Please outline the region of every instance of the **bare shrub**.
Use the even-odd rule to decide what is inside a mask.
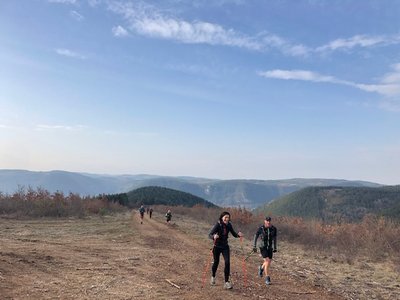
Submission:
[[[66,217],[71,216],[82,217],[88,214],[99,214],[104,215],[110,213],[126,210],[127,208],[123,207],[117,203],[111,203],[107,201],[106,197],[102,195],[97,197],[86,197],[82,198],[77,194],[73,194],[71,193],[67,196],[60,192],[56,192],[52,194],[41,188],[34,190],[29,187],[25,192],[25,188],[19,187],[17,191],[12,196],[0,194],[0,215],[7,215],[13,217]]]
[[[84,208],[88,213],[95,214],[99,214],[100,210],[106,206],[106,203],[101,199],[92,199],[84,202]]]
[[[70,193],[67,197],[66,200],[67,205],[69,208],[70,215],[79,217],[80,218],[84,216],[85,215],[85,211],[84,204],[85,199],[82,199],[79,195],[79,194]]]
[[[328,224],[318,220],[307,220],[297,217],[280,217],[272,216],[273,223],[278,229],[278,245],[280,240],[284,240],[289,242],[309,249],[311,248],[331,256],[333,260],[351,264],[359,257],[364,257],[372,259],[389,259],[395,262],[400,260],[400,227],[397,222],[380,217],[369,215],[363,219],[362,223],[349,223],[339,222],[335,224]],[[209,209],[202,207],[187,208],[185,207],[174,207],[173,212],[191,217],[195,219],[213,224],[218,218],[219,214],[223,211],[227,211],[231,213],[231,218],[235,228],[243,232],[246,238],[251,240],[259,226],[263,224],[265,216],[261,214],[257,215],[241,208],[227,208]],[[169,209],[166,206],[163,211]]]

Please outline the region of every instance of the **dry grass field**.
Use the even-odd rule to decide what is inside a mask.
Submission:
[[[40,219],[30,220],[0,219],[0,299],[227,299],[400,299],[400,279],[395,267],[383,263],[366,261],[347,264],[338,257],[322,257],[315,253],[281,242],[272,267],[273,285],[266,287],[256,273],[257,265],[261,258],[256,254],[250,257],[243,266],[243,258],[250,250],[251,237],[247,237],[241,246],[239,239],[230,238],[232,252],[231,275],[234,286],[233,290],[223,290],[223,260],[218,270],[216,286],[208,286],[210,271],[208,267],[203,287],[203,276],[210,258],[211,241],[207,239],[207,234],[212,225],[196,222],[187,217],[174,215],[172,226],[165,224],[162,214],[155,213],[152,220],[145,215],[144,224],[140,224],[137,212],[102,217],[90,217],[83,219]]]

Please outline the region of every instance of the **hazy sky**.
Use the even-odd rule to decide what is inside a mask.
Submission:
[[[129,174],[182,175],[226,179],[334,178],[372,181],[385,184],[400,184],[400,0],[167,0],[149,1],[79,0],[0,0],[0,169],[25,169],[38,171],[59,170],[113,174]]]

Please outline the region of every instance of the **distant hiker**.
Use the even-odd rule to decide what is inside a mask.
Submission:
[[[269,268],[273,257],[273,253],[277,252],[277,231],[276,227],[271,224],[271,217],[266,217],[264,221],[264,225],[260,226],[254,236],[253,247],[253,251],[257,253],[257,240],[260,238],[259,246],[261,255],[265,261],[258,267],[258,275],[262,278],[265,271],[265,281],[266,285],[270,285],[271,283]]]
[[[149,214],[149,207],[146,208],[146,213]]]
[[[145,209],[143,205],[141,205],[141,207],[139,209],[140,216],[141,220],[141,224],[143,224],[143,220],[145,211]]]
[[[228,243],[228,236],[229,232],[236,238],[243,236],[241,232],[236,233],[233,228],[230,222],[230,212],[222,212],[217,223],[213,227],[209,233],[209,238],[214,240],[213,253],[212,276],[210,282],[211,285],[215,285],[215,280],[216,272],[219,264],[220,256],[221,252],[225,260],[224,277],[225,281],[224,288],[227,289],[232,289],[232,285],[229,280],[230,274],[230,249]]]
[[[165,215],[166,219],[166,221],[169,225],[172,217],[172,214],[170,210],[169,209]]]
[[[149,210],[149,216],[151,220],[152,217],[153,210],[151,207]]]

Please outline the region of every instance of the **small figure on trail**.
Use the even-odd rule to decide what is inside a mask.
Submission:
[[[168,210],[165,216],[166,217],[166,221],[169,225],[172,217],[172,214],[170,210]]]
[[[139,209],[140,216],[141,222],[141,224],[143,224],[143,220],[145,211],[145,209],[143,205],[142,204],[140,208]]]
[[[151,208],[150,207],[149,214],[150,220],[152,217],[153,209]]]
[[[146,213],[149,214],[149,207],[146,208]]]
[[[243,236],[241,232],[236,233],[230,221],[230,212],[222,212],[217,223],[213,227],[209,233],[209,238],[213,240],[214,244],[212,252],[213,253],[212,276],[210,282],[211,285],[215,285],[215,279],[216,273],[219,263],[221,252],[223,256],[225,264],[224,271],[224,277],[225,281],[224,288],[227,289],[232,289],[232,285],[229,280],[230,274],[230,249],[228,243],[228,236],[229,232],[236,238]]]
[[[264,221],[264,225],[260,226],[254,236],[253,247],[253,251],[257,253],[257,241],[260,237],[260,242],[259,246],[261,255],[264,259],[263,263],[259,266],[258,271],[258,275],[263,278],[263,273],[265,273],[265,281],[266,285],[270,285],[271,283],[269,268],[272,261],[273,253],[277,252],[277,228],[271,224],[271,217],[266,217]]]

